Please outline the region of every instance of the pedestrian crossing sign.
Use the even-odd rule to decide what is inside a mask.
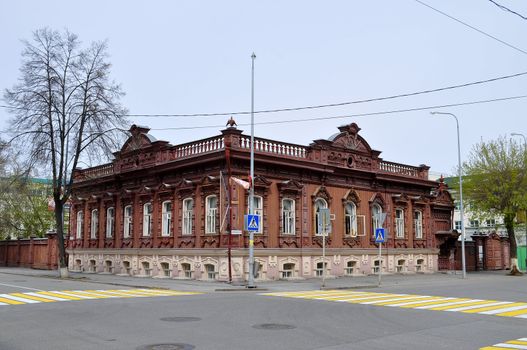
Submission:
[[[385,242],[385,232],[384,228],[377,228],[375,231],[375,242],[377,243],[381,243]]]
[[[245,216],[245,226],[247,231],[259,232],[260,230],[260,215],[250,214],[246,215]]]

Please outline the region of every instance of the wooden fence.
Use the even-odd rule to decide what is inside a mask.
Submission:
[[[0,266],[23,267],[38,269],[49,269],[47,270],[57,269],[58,265],[58,251],[56,233],[52,232],[46,234],[47,238],[36,238],[9,240],[0,241]]]

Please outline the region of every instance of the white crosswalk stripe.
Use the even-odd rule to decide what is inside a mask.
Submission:
[[[34,292],[26,292],[28,293],[23,293],[30,296],[40,297],[38,298],[44,298],[56,301],[71,301],[68,299],[62,298],[46,295],[39,294]]]
[[[43,291],[33,292],[0,294],[0,306],[11,306],[29,304],[36,304],[41,303],[45,304],[64,301],[78,301],[115,298],[138,298],[161,297],[167,297],[204,294],[199,292],[188,292],[169,290],[143,289],[124,289],[122,290],[85,290],[51,291]]]
[[[30,304],[39,303],[41,303],[41,301],[33,300],[15,296],[8,294],[0,294],[0,297],[17,301]]]
[[[365,292],[354,291],[347,292],[340,290],[332,291],[309,291],[295,292],[263,293],[260,295],[270,296],[274,296],[312,300],[321,300],[345,303],[376,306],[380,307],[385,306],[424,310],[459,312],[463,312],[467,314],[492,315],[503,317],[513,317],[527,319],[527,302],[518,302],[474,299],[420,295]]]

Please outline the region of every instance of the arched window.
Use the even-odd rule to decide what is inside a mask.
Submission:
[[[143,206],[143,236],[149,236],[151,235],[152,225],[152,204],[150,203],[145,203]]]
[[[372,227],[373,231],[372,234],[375,238],[375,233],[376,229],[381,228],[380,216],[382,211],[382,209],[380,205],[376,203],[372,205]]]
[[[97,238],[99,217],[97,208],[91,211],[91,222],[90,237],[91,239],[95,239]]]
[[[82,210],[77,212],[77,216],[76,229],[77,239],[82,239],[83,233],[83,212]]]
[[[347,202],[345,206],[345,234],[352,237],[357,237],[357,218],[356,207],[355,203],[351,202]]]
[[[420,239],[424,238],[423,237],[423,235],[422,212],[417,210],[415,211],[414,212],[414,220],[415,234],[415,238]]]
[[[123,228],[123,232],[124,238],[130,238],[132,231],[132,223],[133,225],[132,218],[132,206],[129,205],[124,207],[124,213]]]
[[[171,232],[172,224],[172,205],[171,201],[166,201],[162,203],[162,236],[170,236]]]
[[[217,207],[218,203],[217,202],[217,198],[215,195],[211,195],[206,197],[206,224],[205,233],[208,234],[215,234],[216,232],[216,227]]]
[[[404,230],[404,210],[402,209],[396,209],[395,214],[396,233],[396,237],[399,238],[403,238],[405,237]]]
[[[319,224],[321,219],[320,213],[320,209],[324,209],[328,207],[326,200],[325,200],[321,198],[317,198],[315,201],[314,206],[314,227],[315,235],[321,235],[323,234],[321,224]]]
[[[295,234],[295,200],[286,198],[282,200],[282,234]]]
[[[106,220],[106,237],[108,238],[112,238],[114,234],[115,213],[115,209],[113,207],[109,207],[108,209],[107,207]]]
[[[182,216],[182,235],[191,235],[193,226],[192,224],[193,212],[193,199],[191,198],[186,198],[185,200],[184,198],[182,205],[183,205]]]

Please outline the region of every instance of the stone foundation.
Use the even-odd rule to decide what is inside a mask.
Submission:
[[[69,250],[69,269],[76,272],[126,275],[142,277],[228,281],[229,274],[227,253],[225,249],[212,250],[200,249],[99,249],[95,250],[85,249]],[[326,278],[345,276],[360,276],[378,273],[378,251],[374,249],[327,249],[325,261],[322,258],[320,250],[305,248],[302,252],[297,249],[260,249],[255,249],[255,263],[259,268],[256,280],[302,279],[322,276],[323,260],[326,264]],[[432,273],[438,271],[438,254],[437,250],[421,249],[389,249],[387,253],[383,250],[382,259],[382,270],[384,274],[405,273]],[[233,249],[231,263],[232,277],[233,281],[243,281],[248,279],[248,250]]]

